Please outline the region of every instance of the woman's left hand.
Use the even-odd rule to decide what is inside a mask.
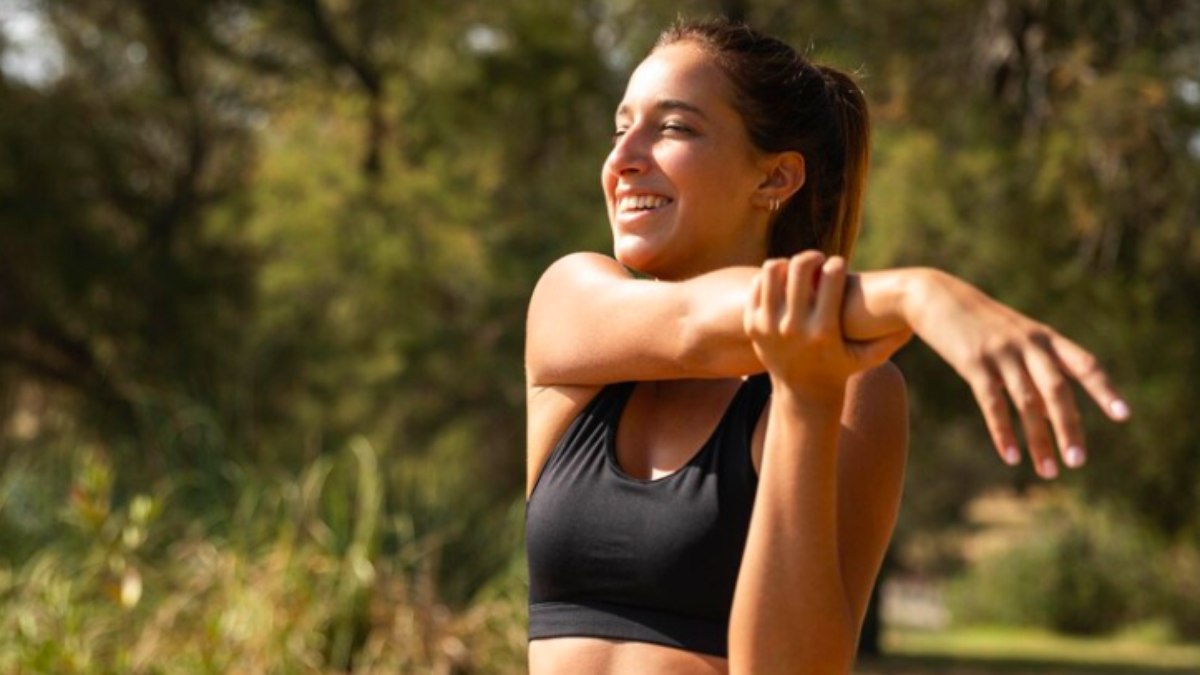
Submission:
[[[901,331],[867,342],[848,341],[844,337],[841,322],[843,298],[847,274],[844,260],[838,256],[827,259],[819,251],[807,251],[787,259],[770,259],[765,262],[752,284],[743,319],[744,328],[760,361],[766,368],[777,388],[784,387],[808,401],[841,404],[847,379],[854,373],[882,364],[912,336],[910,331]]]
[[[1109,377],[1092,354],[1053,329],[999,303],[965,281],[942,272],[928,269],[921,271],[905,313],[915,333],[958,371],[970,386],[983,413],[995,447],[1003,459],[1012,466],[1020,461],[1017,437],[1007,401],[1010,397],[1025,432],[1025,439],[1039,475],[1049,479],[1058,475],[1052,434],[1057,437],[1060,453],[1066,465],[1075,468],[1083,465],[1086,455],[1080,416],[1069,381],[1075,378],[1113,421],[1126,421],[1130,415],[1129,408],[1109,381]]]

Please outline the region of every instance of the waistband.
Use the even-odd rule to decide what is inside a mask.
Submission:
[[[601,601],[583,601],[579,602],[542,602],[531,605],[529,609],[529,640],[559,637],[591,637],[651,643],[726,658],[727,654],[728,628],[727,622],[681,615],[664,611]]]

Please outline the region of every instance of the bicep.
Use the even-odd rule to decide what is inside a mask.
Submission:
[[[839,557],[848,601],[860,626],[895,525],[903,486],[908,440],[907,401],[904,378],[893,364],[887,363],[857,377],[848,392],[840,440],[838,474],[838,525]]]
[[[681,283],[636,279],[614,259],[594,253],[576,253],[556,261],[543,275],[534,290],[528,311],[525,358],[529,385],[597,385],[621,381],[670,379],[694,376],[715,376],[731,369],[748,368],[746,356],[753,354],[740,328],[740,315],[749,278],[747,271],[730,270]],[[719,359],[701,358],[710,353],[721,355]]]

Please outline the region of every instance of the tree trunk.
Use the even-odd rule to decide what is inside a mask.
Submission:
[[[867,607],[858,645],[858,658],[872,658],[880,656],[882,652],[881,646],[882,628],[880,613],[880,604],[881,588],[884,575],[880,574],[870,597]]]

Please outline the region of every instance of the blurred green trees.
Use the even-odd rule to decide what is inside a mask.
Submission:
[[[29,0],[1,5],[0,70],[0,390],[6,424],[0,452],[0,567],[21,575],[60,540],[58,511],[70,503],[71,468],[84,447],[111,464],[113,513],[132,513],[135,495],[153,495],[160,520],[240,542],[228,553],[251,556],[273,539],[257,531],[289,520],[285,508],[264,516],[245,496],[289,492],[317,472],[345,488],[320,511],[314,547],[340,561],[356,555],[418,580],[433,569],[437,599],[458,606],[483,597],[520,597],[521,541],[512,516],[521,506],[523,415],[521,357],[524,303],[541,269],[566,251],[608,247],[597,178],[624,78],[675,12],[740,14],[828,62],[858,72],[874,106],[875,157],[859,268],[930,263],[960,274],[1094,349],[1128,393],[1137,421],[1119,429],[1089,413],[1090,468],[1063,481],[1082,499],[1121,512],[1190,562],[1200,531],[1200,449],[1187,419],[1199,404],[1200,261],[1200,6],[1171,0],[1141,3],[1023,0],[884,3],[541,1],[398,3],[375,0],[220,1]],[[966,388],[926,351],[912,347],[901,356],[914,400],[914,450],[899,540],[928,551],[959,525],[966,500],[992,486],[1026,487],[1032,474],[1003,468],[992,455]],[[323,464],[361,443],[375,449],[378,504],[369,547],[351,553],[363,515],[354,511],[359,481]],[[336,660],[370,642],[370,629],[335,627],[373,621],[368,604],[337,601],[338,615],[313,620],[331,627],[323,658]],[[6,59],[24,49],[61,59],[61,69],[21,70]],[[177,581],[146,578],[147,598],[162,598]],[[0,588],[4,603],[22,603],[11,584]],[[41,28],[22,39],[13,22]]]

